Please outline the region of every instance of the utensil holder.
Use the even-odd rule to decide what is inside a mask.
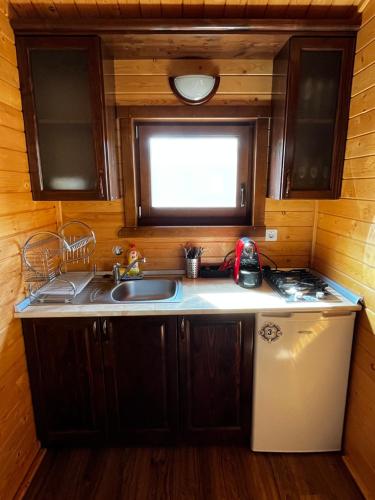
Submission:
[[[186,263],[186,277],[192,279],[197,279],[199,275],[200,263],[201,260],[199,256],[198,258],[190,259],[185,259]]]

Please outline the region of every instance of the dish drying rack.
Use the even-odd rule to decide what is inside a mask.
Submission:
[[[96,243],[95,233],[88,225],[80,221],[70,221],[60,227],[57,233],[47,231],[39,232],[32,235],[26,242],[22,250],[22,255],[24,279],[28,285],[28,289],[31,299],[41,302],[71,302],[76,295],[80,293],[95,275],[95,270],[81,272],[68,270],[68,264],[72,267],[80,262],[86,265],[90,263],[90,258],[95,249]]]

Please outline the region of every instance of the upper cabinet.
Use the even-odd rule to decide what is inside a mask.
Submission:
[[[106,101],[106,94],[111,95],[110,89],[104,91],[100,38],[93,36],[74,37],[64,36],[17,36],[17,51],[20,74],[23,110],[33,196],[35,200],[110,200],[120,197],[114,136],[115,119],[114,114],[114,105]]]
[[[274,59],[273,82],[271,158],[269,177],[268,195],[275,199],[298,198],[336,198],[340,196],[349,110],[354,55],[355,37],[292,37]]]

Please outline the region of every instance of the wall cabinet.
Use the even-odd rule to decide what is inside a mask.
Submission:
[[[139,317],[32,319],[23,321],[26,350],[38,436],[44,446],[59,444],[92,444],[97,442],[158,445],[175,443],[181,440],[188,443],[249,442],[251,395],[253,319],[250,315],[218,316],[187,317]]]
[[[290,39],[274,60],[271,143],[271,157],[269,177],[268,195],[274,199],[293,198],[336,198],[340,196],[348,120],[354,56],[355,37],[297,37]]]
[[[94,36],[80,37],[58,36],[19,36],[16,40],[22,99],[33,198],[37,200],[68,200],[113,199],[119,197],[118,167],[116,158],[114,106],[109,101],[110,92],[105,92],[102,71],[102,55],[100,39]],[[110,86],[110,80],[105,81]]]

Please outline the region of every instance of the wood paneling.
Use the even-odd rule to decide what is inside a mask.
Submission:
[[[54,202],[38,203],[32,201],[23,127],[14,44],[14,37],[7,18],[1,11],[0,1],[0,278],[0,305],[1,309],[0,330],[0,498],[13,498],[17,490],[39,450],[39,444],[36,439],[33,419],[33,415],[20,321],[13,319],[14,303],[24,297],[24,286],[21,275],[20,249],[29,235],[39,228],[56,230],[56,211]]]
[[[352,85],[352,96],[356,95],[373,86],[375,81],[375,64],[372,64],[362,69],[359,73],[354,75]]]
[[[375,94],[375,86],[374,86],[359,94],[358,94],[351,99],[350,110],[350,118],[354,117],[362,113],[366,113],[370,110],[374,109],[375,105],[374,106]]]
[[[358,115],[350,119],[349,123],[348,132],[348,138],[351,138],[375,131],[375,109]]]
[[[11,172],[15,171],[20,172],[28,172],[28,161],[26,153],[4,149],[0,149],[0,171],[6,171]],[[0,190],[2,193],[3,191],[1,188]],[[2,182],[5,184],[5,181]]]
[[[324,16],[330,18],[350,17],[356,13],[359,0],[221,0],[80,0],[13,0],[12,3],[15,13],[18,17],[40,17],[44,18],[65,17],[109,17],[116,18],[122,16],[126,17],[161,18],[178,18],[182,17],[217,18],[221,17],[234,18],[275,18],[279,17],[294,18],[315,18]]]
[[[271,91],[272,75],[253,75],[223,75],[221,77],[220,86],[217,92],[229,95],[236,94],[265,94],[269,98]],[[148,75],[144,76],[132,75],[129,79],[129,75],[117,75],[115,76],[116,86],[116,94],[122,93],[127,94],[127,93],[134,94],[140,93],[147,94],[170,94],[170,88],[166,75],[159,76],[157,75],[151,77]],[[173,64],[170,71],[173,75]]]
[[[369,2],[363,13],[363,24],[358,36],[352,94],[351,109],[341,199],[336,201],[321,201],[318,205],[317,227],[313,263],[316,268],[364,297],[366,306],[362,312],[354,346],[352,373],[345,437],[345,461],[367,497],[373,498],[375,483],[375,417],[374,413],[375,403],[375,226],[375,92],[374,80],[375,74],[375,2]]]
[[[272,75],[272,59],[266,59],[261,60],[238,59],[234,60],[228,59],[185,60],[155,59],[127,60],[121,59],[117,59],[114,63],[115,74],[119,76],[146,75],[150,76],[163,75],[172,75],[176,76],[186,74],[193,74],[198,71],[202,73],[220,72],[221,77],[239,75],[237,76],[252,75]]]
[[[352,158],[356,158],[364,156],[373,156],[375,153],[375,143],[374,134],[370,132],[358,137],[352,139],[348,139],[346,147],[346,159]]]
[[[289,34],[283,33],[264,33],[260,34],[248,33],[241,34],[233,33],[206,33],[203,29],[201,33],[174,33],[172,37],[170,33],[142,34],[118,34],[102,35],[103,42],[115,59],[183,59],[187,58],[194,59],[228,59],[237,58],[241,59],[261,57],[272,57],[286,42]]]
[[[132,241],[148,260],[143,268],[152,269],[183,269],[184,264],[182,246],[189,238],[189,230],[186,231],[186,236],[174,237],[164,237],[119,239],[117,233],[124,223],[123,218],[123,200],[112,202],[62,202],[63,220],[79,219],[91,225],[96,233],[98,244],[94,257],[99,269],[109,270],[118,259],[112,255],[112,247],[120,244],[125,250]],[[280,265],[289,267],[309,265],[310,254],[314,216],[314,201],[277,201],[266,199],[266,223],[267,227],[278,229],[278,242],[265,242],[263,238],[257,238],[262,252],[268,255]],[[234,248],[235,238],[231,237],[212,237],[199,238],[199,242],[205,247],[203,262],[220,262],[227,253]]]

